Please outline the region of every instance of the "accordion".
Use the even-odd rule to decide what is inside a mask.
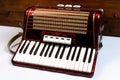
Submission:
[[[101,44],[103,24],[103,10],[101,9],[93,9],[79,8],[78,6],[74,6],[70,7],[69,6],[63,7],[38,7],[34,6],[27,9],[26,8],[24,19],[24,26],[23,36],[20,44],[17,50],[12,59],[12,63],[15,65],[20,66],[33,68],[45,70],[58,72],[75,75],[88,77],[92,77],[94,73],[95,69],[96,61],[99,49]]]

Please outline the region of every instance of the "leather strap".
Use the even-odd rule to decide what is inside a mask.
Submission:
[[[10,40],[7,45],[9,51],[14,54],[16,52],[14,51],[10,48],[12,43],[24,34],[21,32],[20,32],[17,34],[12,38]],[[15,45],[13,46],[15,46],[19,44],[19,43]]]

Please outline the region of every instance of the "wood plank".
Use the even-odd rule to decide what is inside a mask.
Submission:
[[[114,20],[107,18],[108,19],[104,21],[105,28],[103,32],[105,36],[106,35],[115,36],[119,36],[120,38],[120,19],[114,19]]]
[[[12,1],[14,0],[0,0],[0,16],[1,20],[0,21],[0,25],[7,25],[14,26],[18,26],[19,23],[23,23],[24,17],[24,13],[25,9],[29,7],[34,5],[47,6],[55,6],[60,3],[69,4],[80,4],[82,7],[87,8],[103,8],[104,10],[104,20],[105,28],[103,34],[105,35],[120,36],[120,7],[119,3],[120,5],[120,0],[40,0],[42,1],[36,0],[18,0],[14,2]]]

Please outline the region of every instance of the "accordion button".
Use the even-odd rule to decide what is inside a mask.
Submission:
[[[58,4],[57,7],[64,7],[64,4]]]
[[[73,5],[73,8],[80,8],[82,6],[78,5]]]
[[[70,4],[66,4],[65,7],[68,8],[72,8],[72,5]]]

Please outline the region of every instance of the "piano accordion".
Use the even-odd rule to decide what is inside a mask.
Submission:
[[[27,67],[45,70],[60,72],[75,75],[88,77],[92,77],[94,73],[95,69],[96,61],[98,53],[99,46],[101,43],[102,35],[103,17],[102,19],[103,13],[102,9],[87,9],[75,7],[70,7],[72,8],[66,7],[38,7],[34,6],[27,9],[26,8],[24,19],[24,29],[23,33],[24,33],[20,44],[15,54],[12,59],[12,62],[14,65]]]

